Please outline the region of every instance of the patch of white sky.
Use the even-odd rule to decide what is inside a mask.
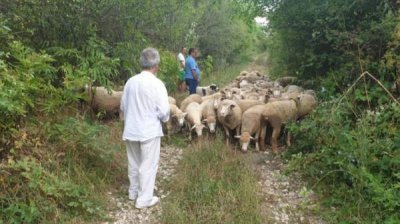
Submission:
[[[258,25],[263,26],[267,26],[268,22],[267,18],[265,17],[255,17],[255,21]]]

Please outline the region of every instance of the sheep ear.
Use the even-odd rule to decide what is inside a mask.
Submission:
[[[208,126],[202,125],[202,128],[208,128]]]
[[[196,126],[194,124],[192,128],[191,129],[191,130],[195,129]]]
[[[236,137],[234,138],[240,139],[242,137],[238,135],[237,135],[233,137]]]
[[[174,115],[170,116],[174,118],[178,116],[175,114]]]
[[[207,119],[203,119],[202,121],[203,123],[207,122]]]
[[[251,136],[250,137],[251,140],[255,140],[255,138]]]
[[[235,108],[236,105],[232,105],[234,104],[230,105],[231,110],[232,109]]]
[[[184,112],[183,114],[185,118],[187,114],[187,113],[188,112]]]

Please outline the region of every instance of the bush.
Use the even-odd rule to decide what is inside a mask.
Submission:
[[[296,143],[288,152],[286,156],[291,156],[291,169],[299,170],[310,178],[320,193],[324,195],[323,203],[336,209],[328,215],[333,223],[344,221],[351,223],[373,223],[377,222],[394,223],[400,221],[400,216],[398,212],[400,208],[400,184],[400,149],[400,107],[394,103],[379,107],[373,111],[367,111],[354,117],[352,105],[345,103],[337,106],[331,103],[325,103],[316,110],[311,117],[298,124],[290,124],[290,131],[295,135]]]
[[[158,77],[163,81],[166,87],[169,94],[173,93],[176,91],[178,82],[179,80],[180,72],[179,65],[177,60],[177,56],[173,53],[168,51],[160,51],[161,56],[160,54],[161,59],[160,68],[158,73]]]
[[[110,188],[109,184],[114,184],[116,178],[120,178],[124,173],[121,169],[120,161],[116,162],[117,154],[121,149],[121,145],[115,143],[110,132],[106,132],[106,126],[92,124],[79,119],[69,118],[62,122],[34,124],[20,131],[21,137],[11,151],[7,161],[0,162],[0,222],[11,223],[56,223],[68,220],[76,216],[80,219],[95,220],[103,219],[108,215],[104,212],[108,205],[104,191]],[[35,125],[40,125],[43,130],[37,130]]]

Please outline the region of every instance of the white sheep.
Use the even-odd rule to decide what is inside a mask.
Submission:
[[[190,95],[183,100],[180,105],[180,109],[183,111],[185,111],[187,106],[192,102],[197,102],[199,105],[202,101],[202,97],[200,95],[196,94],[192,94]]]
[[[226,137],[226,142],[227,146],[229,144],[230,130],[234,130],[236,131],[236,135],[239,135],[242,115],[241,109],[240,108],[235,101],[229,100],[223,100],[220,104],[218,108],[217,115],[218,120],[222,125],[225,131]]]
[[[171,120],[173,119],[176,120],[179,127],[183,127],[186,115],[187,115],[187,112],[182,112],[175,104],[171,104],[170,102],[170,115],[172,119],[169,119]]]
[[[213,100],[224,96],[223,95],[221,92],[218,92],[211,95],[205,96],[202,97],[202,102],[208,100]]]
[[[200,86],[196,87],[196,94],[200,95],[201,96],[205,96],[213,94],[219,91],[219,89],[217,85],[216,84],[212,84],[208,86]]]
[[[299,100],[298,107],[298,111],[297,118],[301,118],[305,116],[315,109],[314,108],[317,106],[317,100],[315,96],[311,94],[305,93],[301,93],[297,98],[298,102]]]
[[[89,99],[88,98],[88,103],[93,110],[97,112],[101,112],[101,111],[112,114],[118,114],[120,111],[120,103],[122,95],[122,91],[116,91],[110,90],[110,93],[106,88],[102,87],[93,87],[85,86],[85,90],[88,95]]]
[[[249,109],[250,108],[256,105],[261,105],[266,104],[258,100],[250,100],[244,99],[246,100],[241,100],[235,101],[241,109],[242,113],[243,113]]]
[[[191,126],[190,129],[191,131],[194,130],[196,131],[197,136],[202,136],[202,131],[205,127],[202,123],[201,121],[202,115],[200,104],[196,102],[190,102],[186,108],[187,116],[187,120]]]
[[[170,96],[168,96],[168,100],[170,104],[172,104],[176,105],[176,99]]]
[[[216,121],[217,121],[216,117],[216,112],[214,108],[214,100],[212,99],[204,101],[200,104],[203,120],[203,122],[206,122],[208,127],[210,131],[210,133],[214,133],[216,129]]]
[[[240,142],[242,147],[241,148],[243,152],[247,152],[247,148],[250,142],[250,140],[255,140],[256,142],[256,151],[260,150],[259,142],[261,142],[262,146],[264,145],[264,136],[259,135],[262,133],[265,133],[265,129],[263,132],[261,128],[265,128],[265,125],[262,125],[263,122],[261,122],[261,116],[265,109],[265,104],[261,105],[257,105],[250,108],[246,111],[244,112],[242,116],[241,135],[236,136],[234,137],[240,139]],[[255,138],[251,136],[255,134]]]
[[[276,82],[277,82],[283,87],[284,87],[290,84],[295,82],[297,79],[296,77],[288,76],[284,77],[281,77],[276,80]]]
[[[286,93],[295,93],[295,92],[299,93],[303,92],[304,89],[303,88],[296,85],[289,85],[285,87]]]
[[[274,153],[278,153],[278,139],[281,131],[282,125],[292,120],[296,120],[298,111],[297,108],[298,102],[294,100],[284,100],[280,101],[272,102],[266,104],[263,112],[262,113],[262,120],[263,120],[269,123],[273,130],[271,140],[272,149]],[[290,146],[290,137],[288,136],[287,142]],[[262,137],[266,133],[261,133]]]

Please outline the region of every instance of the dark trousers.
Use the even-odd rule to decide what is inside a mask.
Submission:
[[[197,80],[193,79],[185,79],[186,83],[189,88],[189,94],[195,94],[196,92],[196,88],[198,84]]]

